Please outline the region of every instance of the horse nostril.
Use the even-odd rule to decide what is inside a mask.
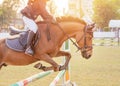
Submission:
[[[92,55],[88,55],[87,58],[90,58],[91,56]]]
[[[82,54],[83,58],[89,59],[92,55],[91,54],[83,53]]]

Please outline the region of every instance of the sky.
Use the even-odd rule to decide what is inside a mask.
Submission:
[[[69,4],[68,0],[50,0],[53,1],[57,9],[55,13],[57,13],[54,15],[61,16],[63,16],[66,12],[67,14],[68,9],[69,11],[68,2]],[[29,0],[20,0],[21,5],[17,12],[18,14],[22,8],[23,9],[26,5],[26,2]],[[5,0],[0,0],[0,5],[3,1]]]
[[[0,5],[3,1],[4,0],[0,0]]]

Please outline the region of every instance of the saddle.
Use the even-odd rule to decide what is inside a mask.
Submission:
[[[11,37],[6,39],[5,42],[7,46],[8,47],[13,50],[21,52],[25,52],[27,44],[28,31],[19,30],[12,26],[9,27],[10,31],[10,35],[12,35],[12,39]],[[32,47],[33,50],[35,46],[38,42],[38,39],[40,39],[40,34],[38,30],[36,34],[33,38],[33,40],[30,46]],[[48,41],[51,40],[50,33],[49,29],[50,29],[48,24],[43,23],[45,24],[46,32],[46,37]]]
[[[10,35],[12,35],[12,37],[7,38],[5,41],[5,42],[7,46],[8,47],[13,50],[21,52],[25,52],[27,44],[28,31],[25,31],[19,30],[12,26],[13,27],[9,27],[10,31]],[[37,44],[36,40],[37,42],[37,39],[36,37],[38,37],[38,34],[35,34],[37,35],[33,38],[36,38],[33,42],[32,44],[32,48],[35,44],[36,42]]]
[[[22,30],[20,30],[14,27],[15,26],[11,26],[9,27],[10,33],[10,35],[15,35],[23,32],[27,32],[26,31]]]

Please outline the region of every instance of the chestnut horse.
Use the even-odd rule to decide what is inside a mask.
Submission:
[[[49,67],[43,66],[39,63],[35,65],[35,67],[40,69],[40,68],[45,71],[50,70],[59,71],[65,69],[67,67],[71,57],[71,55],[69,52],[61,51],[60,49],[63,43],[68,39],[69,39],[80,49],[82,57],[86,58],[87,59],[91,57],[92,53],[92,44],[93,32],[92,30],[94,26],[93,24],[89,25],[88,25],[83,21],[77,19],[73,19],[71,18],[70,20],[66,18],[67,19],[62,18],[64,19],[59,19],[58,24],[55,24],[49,23],[49,28],[50,38],[49,42],[46,35],[46,28],[41,28],[43,27],[47,24],[45,23],[38,23],[38,27],[39,27],[38,31],[40,32],[40,37],[38,40],[38,42],[34,48],[35,53],[34,54],[33,56],[30,56],[26,54],[23,52],[18,52],[11,49],[6,46],[5,42],[6,38],[0,39],[0,68],[3,66],[10,65],[14,65],[19,66],[28,65],[35,62],[39,61],[43,61],[48,63],[52,65]],[[54,57],[58,57],[60,56],[64,56],[66,57],[66,61],[64,65],[61,66],[55,62],[52,58]],[[71,37],[72,38],[76,40],[76,43],[72,41]]]

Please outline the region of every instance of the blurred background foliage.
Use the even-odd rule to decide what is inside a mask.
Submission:
[[[17,8],[18,10],[19,4],[19,0],[4,0],[2,4],[0,6],[0,24],[1,28],[5,27],[5,26],[9,25],[10,22],[15,18],[17,13],[16,12]]]
[[[93,9],[94,13],[92,17],[93,21],[96,22],[97,26],[101,28],[103,28],[107,26],[108,26],[109,21],[112,19],[116,20],[120,19],[120,5],[119,7],[120,3],[120,0],[94,0],[93,3]]]
[[[98,27],[103,29],[104,27],[108,29],[107,26],[108,28],[108,24],[111,19],[118,20],[120,19],[120,0],[91,0],[92,2],[93,13],[92,16],[90,16],[93,22],[95,22],[97,26]],[[12,20],[16,18],[18,14],[17,15],[18,7],[19,9],[21,3],[19,2],[22,0],[4,0],[2,4],[0,4],[0,28],[7,26],[11,23]],[[80,16],[81,15],[85,14],[81,11],[84,10],[84,7],[81,8],[81,6],[79,8],[79,11],[77,9],[77,13],[79,12],[80,12]],[[82,0],[78,0],[81,2],[82,2]],[[52,7],[50,6],[49,6],[50,8]],[[24,0],[22,1],[25,2]],[[50,12],[53,13],[55,12]],[[75,13],[76,15],[76,12],[74,12]],[[79,4],[81,5],[81,3]],[[75,16],[74,14],[73,16]]]

